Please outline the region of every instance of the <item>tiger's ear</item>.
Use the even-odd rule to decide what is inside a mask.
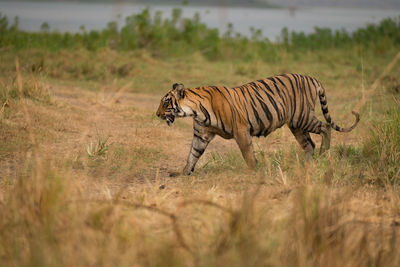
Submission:
[[[185,91],[184,85],[182,84],[174,83],[172,87],[173,88],[173,92],[175,92],[175,95],[178,99],[183,98],[184,98],[185,94],[184,89]]]

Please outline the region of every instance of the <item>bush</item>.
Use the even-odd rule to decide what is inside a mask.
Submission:
[[[400,24],[399,19],[387,18],[377,25],[369,25],[350,34],[344,30],[333,31],[327,28],[320,28],[316,27],[314,33],[306,34],[302,32],[289,32],[287,28],[282,29],[280,41],[272,44],[268,39],[262,37],[262,31],[251,27],[251,38],[246,37],[234,32],[232,24],[229,25],[226,33],[220,34],[217,29],[208,28],[201,20],[198,13],[191,19],[182,18],[182,9],[173,9],[171,19],[162,17],[162,12],[156,12],[153,16],[148,9],[144,9],[141,13],[127,17],[124,25],[119,29],[116,22],[110,22],[104,30],[86,32],[83,26],[80,33],[62,33],[49,31],[50,26],[45,22],[42,31],[33,33],[18,30],[18,18],[11,26],[6,17],[0,14],[0,47],[11,47],[15,49],[43,48],[47,50],[56,51],[62,49],[73,49],[82,48],[93,51],[106,47],[118,50],[127,50],[144,49],[149,50],[153,56],[167,57],[187,55],[198,51],[210,59],[229,59],[233,58],[245,60],[260,59],[273,62],[279,59],[279,52],[283,49],[294,51],[305,51],[339,47],[362,46],[380,52],[391,46],[398,47],[400,43]]]

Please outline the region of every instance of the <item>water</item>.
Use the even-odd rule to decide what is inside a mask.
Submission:
[[[183,11],[183,17],[192,18],[197,11],[200,15],[201,21],[214,28],[218,28],[222,34],[226,31],[228,23],[232,23],[235,31],[248,36],[250,35],[250,27],[261,29],[263,35],[274,41],[280,34],[282,28],[286,26],[289,30],[300,31],[307,33],[313,32],[315,26],[322,27],[328,27],[335,30],[344,28],[348,31],[352,31],[369,23],[377,23],[385,17],[400,17],[400,10],[386,9],[344,8],[315,7],[301,8],[292,13],[287,9],[240,8],[236,7],[212,7],[168,6],[159,5],[150,7],[151,12],[162,11],[164,17],[170,17],[173,8],[180,7]],[[111,21],[117,21],[119,26],[123,26],[125,17],[142,11],[147,6],[140,4],[119,2],[115,3],[81,3],[59,2],[26,2],[0,1],[0,13],[7,16],[10,20],[16,16],[19,16],[19,25],[21,29],[29,31],[38,31],[43,22],[48,22],[51,30],[75,32],[79,31],[80,26],[84,25],[87,30],[101,30]]]

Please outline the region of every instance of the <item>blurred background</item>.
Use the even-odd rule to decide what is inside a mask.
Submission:
[[[394,0],[249,0],[220,0],[216,1],[208,0],[148,0],[77,0],[73,1],[63,0],[52,1],[28,0],[0,0],[0,12],[11,20],[18,16],[20,29],[30,31],[38,31],[42,29],[64,32],[78,32],[83,29],[89,30],[103,30],[111,20],[116,22],[119,28],[123,27],[126,17],[140,13],[148,7],[151,15],[161,11],[163,18],[171,18],[173,9],[181,8],[183,18],[192,18],[197,12],[202,20],[208,27],[218,29],[220,34],[228,32],[230,23],[233,27],[234,31],[246,36],[251,36],[253,30],[260,30],[262,35],[272,41],[276,41],[279,37],[282,29],[286,27],[290,31],[312,33],[316,27],[327,28],[334,30],[345,30],[351,32],[370,23],[377,23],[386,17],[397,17],[400,13],[400,1]]]

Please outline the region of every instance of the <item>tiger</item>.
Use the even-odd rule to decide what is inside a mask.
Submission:
[[[320,148],[320,155],[330,148],[331,136],[331,128],[339,132],[350,132],[355,128],[360,120],[360,115],[352,110],[356,120],[350,128],[343,128],[337,125],[332,119],[329,113],[325,89],[317,79],[306,75],[296,74],[282,74],[275,76],[258,80],[239,86],[230,88],[223,86],[206,86],[194,88],[186,88],[180,83],[174,83],[171,90],[162,98],[155,115],[165,121],[170,127],[174,122],[176,118],[193,117],[193,137],[190,151],[183,171],[183,175],[190,175],[194,170],[196,164],[213,138],[218,135],[225,139],[230,139],[234,138],[248,167],[252,170],[256,169],[256,159],[252,142],[252,137],[268,136],[272,132],[286,124],[305,153],[304,157],[307,162],[314,154],[315,144],[311,138],[310,133],[322,135],[322,140]],[[326,122],[321,121],[315,116],[314,109],[317,96]]]

